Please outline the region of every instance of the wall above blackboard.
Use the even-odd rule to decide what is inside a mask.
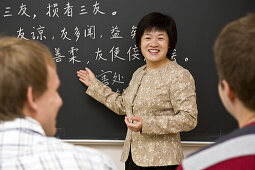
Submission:
[[[196,83],[197,101],[199,114],[197,127],[193,131],[182,133],[182,141],[213,141],[217,138],[233,130],[237,125],[233,118],[229,116],[223,107],[218,96],[217,87],[217,76],[214,65],[212,49],[213,43],[221,29],[227,23],[245,15],[250,12],[255,12],[255,0],[213,0],[161,0],[156,2],[151,0],[128,1],[110,0],[105,1],[99,0],[68,0],[21,0],[17,1],[1,0],[0,5],[0,32],[2,36],[10,35],[20,38],[37,40],[47,45],[50,49],[56,62],[61,83],[60,91],[64,104],[58,115],[58,129],[57,136],[63,139],[84,139],[117,140],[125,138],[126,130],[123,116],[118,116],[104,106],[85,94],[86,87],[80,83],[76,75],[76,71],[88,67],[93,70],[100,80],[111,87],[114,91],[121,92],[127,87],[133,72],[145,63],[136,46],[134,38],[136,26],[141,17],[150,12],[157,11],[173,16],[177,24],[178,34],[177,50],[175,57],[178,63],[189,70],[194,77]]]

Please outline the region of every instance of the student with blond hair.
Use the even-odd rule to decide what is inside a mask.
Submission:
[[[59,139],[52,137],[56,132],[56,119],[58,111],[62,104],[62,100],[59,95],[58,90],[60,83],[56,70],[56,65],[48,48],[42,44],[32,40],[24,40],[11,37],[0,38],[0,169],[17,169],[28,170],[32,169],[41,170],[68,170],[72,169],[83,170],[114,170],[115,166],[107,157],[95,150],[89,148],[76,146],[63,142]]]

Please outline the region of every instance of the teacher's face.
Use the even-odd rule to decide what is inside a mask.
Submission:
[[[152,30],[151,32],[145,31],[142,37],[141,38],[141,46],[140,44],[141,51],[143,55],[145,58],[147,64],[150,63],[150,64],[157,63],[163,63],[167,60],[168,60],[166,56],[169,48],[169,41],[168,36],[166,31],[164,31]]]

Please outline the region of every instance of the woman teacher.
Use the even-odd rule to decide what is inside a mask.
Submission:
[[[176,165],[180,164],[183,158],[183,154],[179,132],[192,130],[197,125],[197,111],[195,87],[195,83],[193,78],[189,71],[178,65],[176,61],[171,59],[171,55],[176,44],[177,40],[177,31],[175,21],[169,16],[156,12],[148,14],[142,18],[138,24],[136,32],[136,43],[145,59],[146,65],[139,68],[134,72],[129,85],[122,94],[113,92],[110,88],[97,79],[94,74],[90,69],[76,71],[80,81],[88,87],[86,93],[112,110],[119,115],[126,115],[125,122],[128,128],[121,158],[121,162],[125,162],[125,170],[162,169],[175,169]]]

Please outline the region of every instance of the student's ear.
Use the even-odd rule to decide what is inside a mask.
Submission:
[[[221,85],[223,89],[223,91],[225,94],[225,95],[232,104],[235,100],[236,96],[236,95],[234,91],[233,91],[229,85],[226,80],[222,80]]]
[[[33,115],[31,114],[36,113],[37,109],[37,104],[35,100],[35,98],[33,94],[33,90],[31,86],[29,86],[27,92],[27,97],[26,108],[27,112],[23,114],[27,115],[25,116],[29,116],[33,117]]]

